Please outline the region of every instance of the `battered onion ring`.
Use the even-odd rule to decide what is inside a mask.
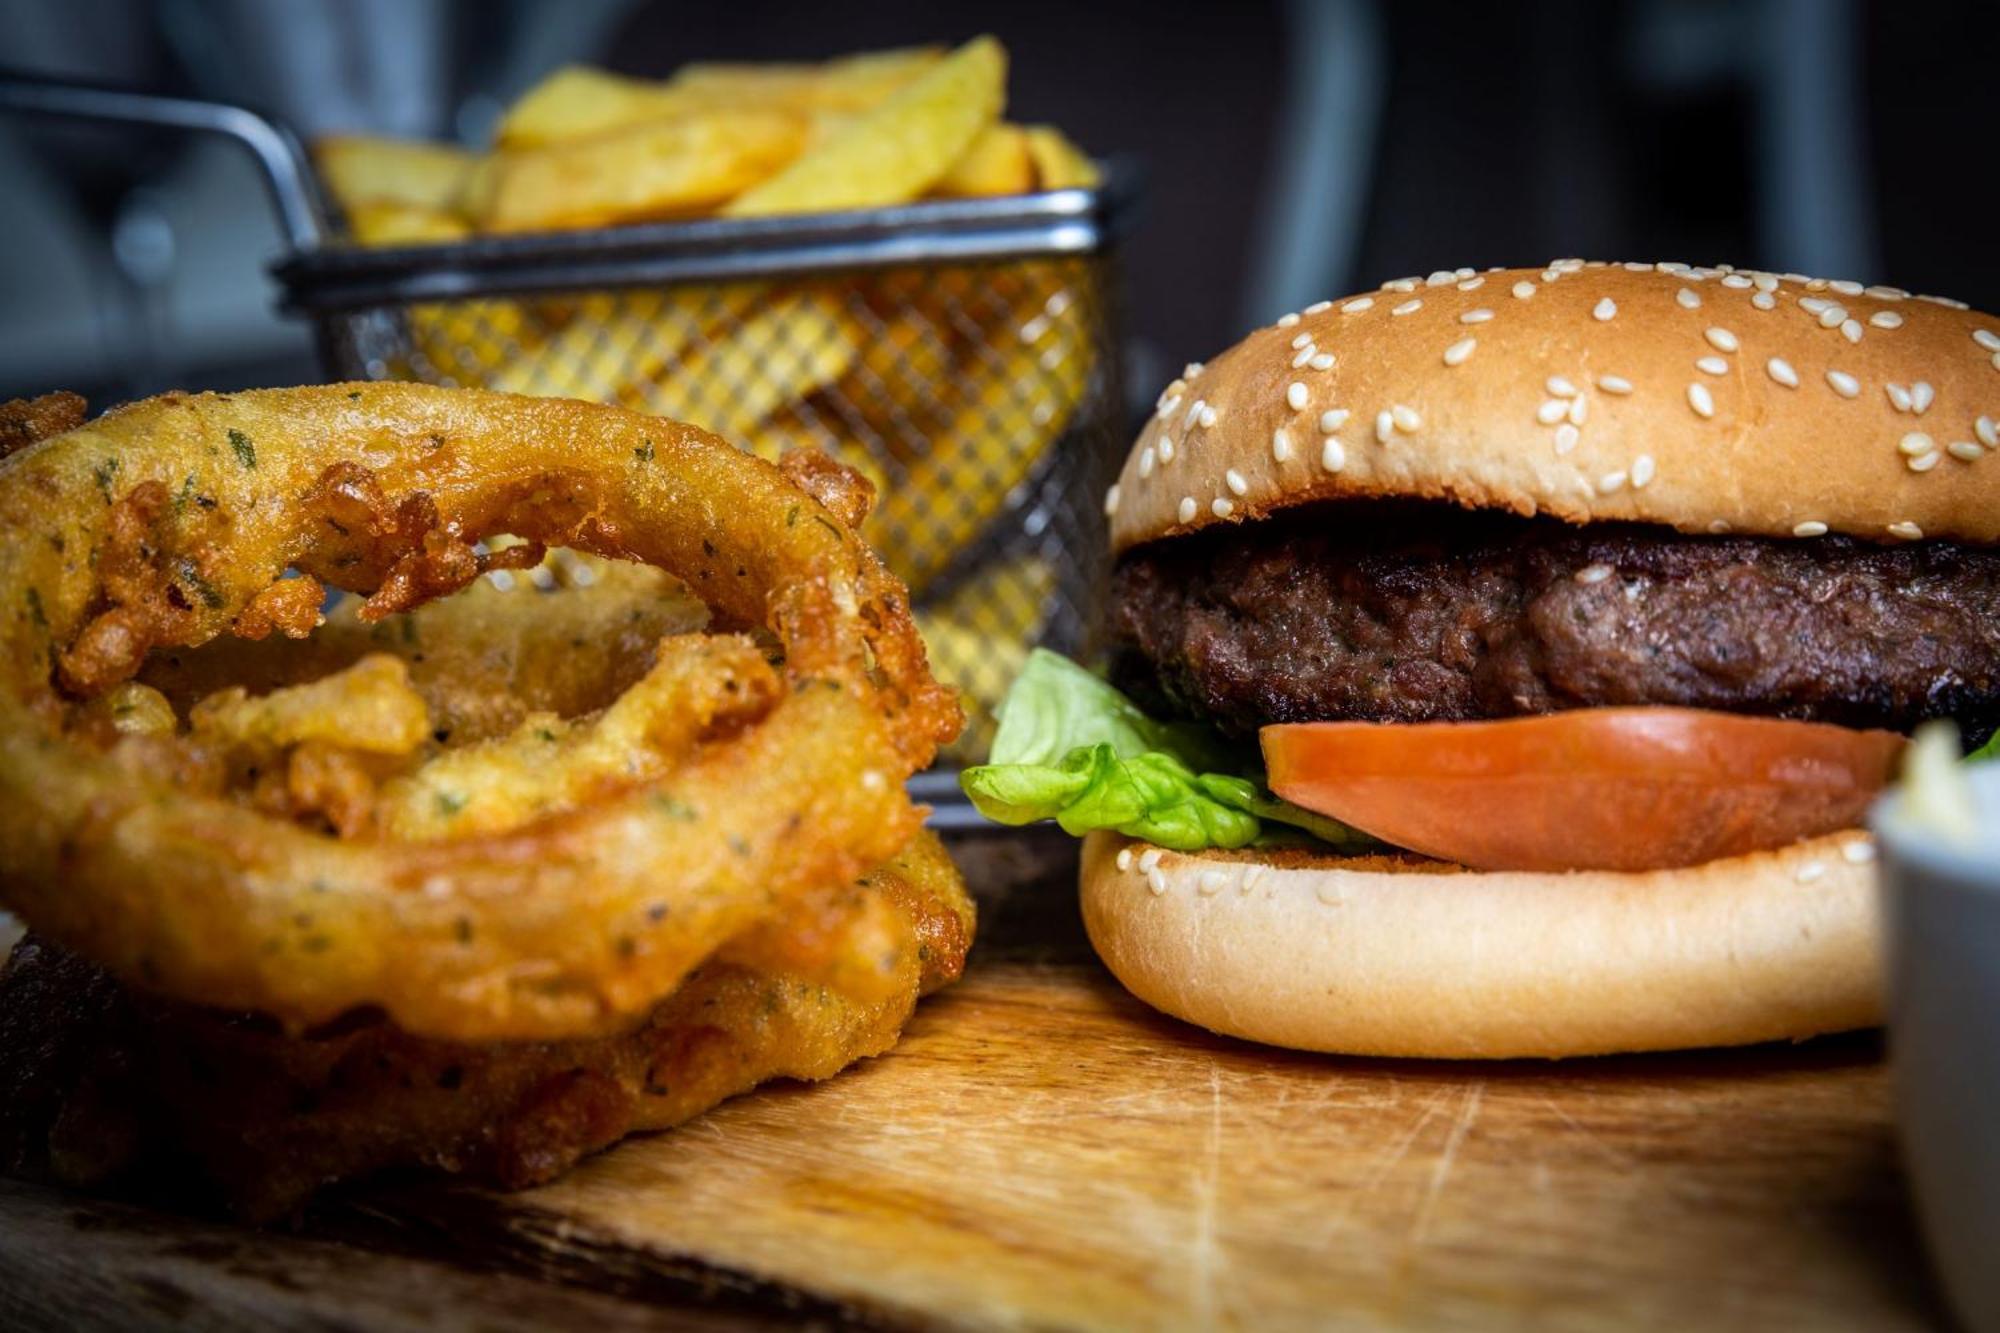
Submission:
[[[410,1033],[467,1040],[574,1036],[613,1030],[654,1004],[721,943],[812,887],[850,880],[899,851],[920,823],[902,785],[960,725],[956,700],[930,677],[902,587],[849,528],[770,466],[695,428],[598,405],[400,384],[355,384],[145,400],[0,462],[0,898],[34,928],[135,983],[196,1003],[263,1011],[296,1029],[373,1005]],[[199,643],[222,633],[289,568],[363,594],[380,615],[460,586],[480,568],[469,543],[498,532],[670,570],[734,625],[767,627],[783,648],[784,695],[756,725],[704,747],[669,777],[505,834],[431,842],[343,841],[125,771],[63,731],[75,694],[108,688],[158,646]]]

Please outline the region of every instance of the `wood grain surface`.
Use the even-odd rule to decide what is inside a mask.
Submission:
[[[897,1050],[821,1086],[778,1086],[728,1104],[679,1132],[628,1142],[543,1189],[507,1197],[431,1184],[371,1188],[324,1208],[300,1235],[264,1235],[14,1184],[0,1192],[0,1324],[26,1327],[141,1326],[166,1316],[206,1326],[752,1326],[784,1321],[996,1328],[1903,1328],[1938,1322],[1903,1200],[1879,1049],[1871,1036],[1744,1051],[1550,1064],[1468,1065],[1347,1060],[1279,1053],[1199,1032],[1145,1010],[1088,959],[1054,853],[998,842],[967,855],[988,910],[977,964],[961,985],[927,1003]]]

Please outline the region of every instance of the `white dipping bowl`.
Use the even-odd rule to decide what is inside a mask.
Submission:
[[[2000,761],[1967,769],[1979,815],[1979,833],[1971,847],[1953,846],[1937,833],[1910,823],[1897,796],[1878,806],[1872,821],[1879,836],[1890,1052],[1902,1148],[1931,1256],[1957,1314],[1975,1333],[2000,1333]]]

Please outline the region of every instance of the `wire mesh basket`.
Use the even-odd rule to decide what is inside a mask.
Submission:
[[[871,478],[880,497],[864,533],[909,584],[937,674],[964,691],[970,726],[946,761],[976,760],[992,737],[992,709],[1032,645],[1088,655],[1105,572],[1102,496],[1121,447],[1112,242],[1136,192],[1130,174],[1113,167],[1103,187],[994,198],[946,200],[828,215],[690,221],[369,250],[333,242],[304,153],[284,127],[237,106],[0,76],[0,110],[183,129],[232,137],[257,157],[292,252],[274,267],[287,309],[312,319],[330,378],[397,379],[607,401],[701,425],[761,455],[818,445]],[[957,790],[943,778],[925,785],[946,798]]]
[[[1087,652],[1102,580],[1103,496],[1120,426],[1109,248],[1113,193],[1076,190],[1006,199],[952,201],[833,216],[685,223],[385,250],[327,248],[301,253],[277,267],[288,306],[315,319],[329,373],[338,378],[408,380],[605,401],[703,426],[766,458],[803,445],[824,449],[874,481],[879,501],[863,532],[908,585],[939,677],[964,691],[970,725],[948,761],[977,759],[992,737],[993,708],[1032,645]]]

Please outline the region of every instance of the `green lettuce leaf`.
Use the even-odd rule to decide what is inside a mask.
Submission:
[[[1012,826],[1051,818],[1073,836],[1107,828],[1180,851],[1236,847],[1284,838],[1283,830],[1266,830],[1268,822],[1344,847],[1372,844],[1368,836],[1275,797],[1263,784],[1261,759],[1253,746],[1233,746],[1205,727],[1153,720],[1113,686],[1057,654],[1036,649],[1004,701],[989,763],[965,770],[960,781],[976,807],[991,820]]]
[[[1966,762],[1982,762],[2000,759],[2000,731],[1996,731],[1984,744],[1964,756]]]

